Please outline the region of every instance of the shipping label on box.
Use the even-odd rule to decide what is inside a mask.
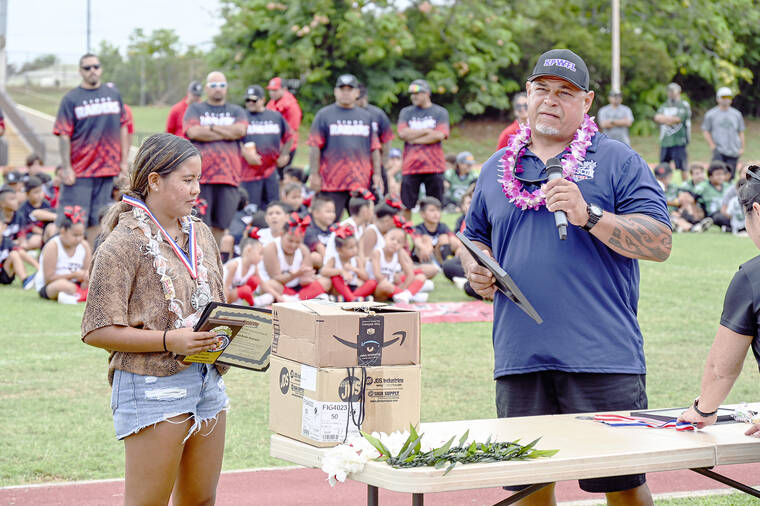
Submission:
[[[319,301],[273,304],[273,333],[272,354],[318,367],[401,365],[419,364],[420,360],[420,333],[419,312],[396,308],[377,303],[330,303]]]
[[[396,430],[407,430],[410,424],[417,425],[420,417],[421,385],[421,369],[419,365],[407,366],[398,366],[331,368],[317,368],[278,357],[271,356],[270,399],[270,429],[283,435],[317,446],[333,446],[352,436],[358,435],[360,430],[367,432],[392,432]]]

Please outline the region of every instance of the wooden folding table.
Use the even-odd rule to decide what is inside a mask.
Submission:
[[[650,472],[689,469],[759,497],[757,490],[710,471],[713,466],[756,462],[760,461],[760,439],[743,435],[749,424],[735,423],[711,426],[701,431],[677,432],[673,429],[658,429],[639,427],[612,427],[592,420],[586,415],[554,415],[503,419],[421,423],[421,433],[445,440],[455,435],[459,438],[467,429],[477,441],[485,441],[490,435],[492,440],[529,442],[541,436],[538,449],[560,449],[553,457],[532,460],[459,465],[444,476],[444,470],[431,467],[396,469],[384,462],[369,462],[361,473],[352,474],[349,478],[368,484],[368,505],[378,504],[378,488],[411,493],[413,505],[423,505],[424,493],[530,484],[536,484],[498,503],[506,505],[541,488],[550,482]],[[270,454],[274,457],[309,467],[320,467],[322,457],[328,449],[315,447],[277,434],[271,436]]]

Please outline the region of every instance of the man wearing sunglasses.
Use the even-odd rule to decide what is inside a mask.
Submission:
[[[625,410],[647,408],[643,338],[637,319],[639,280],[638,258],[663,262],[670,254],[671,230],[665,197],[646,162],[628,146],[595,133],[596,128],[587,114],[594,100],[587,67],[579,56],[568,49],[555,49],[540,56],[526,84],[530,136],[523,130],[483,165],[466,220],[465,234],[507,271],[544,321],[539,325],[501,292],[495,292],[493,275],[467,255],[461,260],[473,289],[484,298],[494,298],[493,344],[494,348],[497,414],[504,417]],[[580,487],[589,492],[606,493],[609,504],[652,505],[652,500],[643,474],[581,480]],[[550,158],[559,158],[567,170],[564,177],[546,182],[546,164]],[[524,504],[554,504],[553,484],[529,496]],[[554,212],[565,211],[568,223],[566,240],[559,240]],[[518,200],[512,191],[516,187],[529,202]]]
[[[512,99],[512,107],[514,112],[515,120],[502,131],[499,137],[497,150],[501,149],[507,146],[509,137],[517,133],[521,125],[526,124],[528,119],[528,108],[527,97],[524,92],[517,92]]]
[[[278,111],[266,109],[264,89],[258,85],[252,85],[247,88],[245,103],[248,120],[247,132],[243,140],[242,154],[244,159],[240,185],[247,191],[250,203],[255,204],[258,209],[265,209],[268,203],[278,199],[279,189],[279,180],[276,168],[285,166],[288,162],[290,150],[294,136],[290,126]]]
[[[597,117],[602,131],[609,137],[624,143],[630,147],[629,128],[634,121],[634,117],[630,108],[622,104],[622,93],[618,90],[612,89],[609,95],[609,104],[599,109]]]
[[[210,226],[218,244],[234,216],[239,200],[238,186],[240,181],[242,155],[239,141],[245,135],[248,124],[246,112],[239,105],[226,103],[227,91],[227,81],[223,73],[214,70],[207,77],[205,90],[207,101],[190,104],[184,116],[183,127],[186,135],[201,152],[202,164],[201,189],[199,199],[205,201],[206,212],[201,216],[205,223]]]
[[[128,161],[129,145],[127,127],[128,118],[119,92],[112,83],[101,84],[102,69],[97,55],[87,53],[79,59],[79,70],[82,80],[80,86],[68,92],[62,99],[54,126],[53,133],[59,137],[59,142],[62,167],[62,183],[59,210],[67,206],[80,206],[86,212],[87,238],[92,246],[99,230],[98,213],[101,208],[110,203],[115,175],[128,178]]]
[[[404,212],[406,219],[411,219],[411,210],[416,206],[419,196],[420,185],[425,184],[425,196],[434,197],[443,202],[444,184],[443,174],[447,168],[441,142],[449,136],[449,117],[446,109],[431,102],[431,86],[423,79],[417,79],[410,84],[409,89],[412,105],[403,108],[400,113],[397,127],[398,135],[405,142],[404,146],[402,170],[401,199],[405,208]]]

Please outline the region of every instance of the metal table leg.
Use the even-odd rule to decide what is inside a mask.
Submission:
[[[367,485],[367,506],[379,506],[378,491],[378,487],[371,485]]]
[[[424,504],[424,494],[420,493],[413,493],[412,496],[412,506],[423,506]]]
[[[707,468],[693,468],[692,471],[737,489],[752,496],[760,498],[760,491],[754,488],[717,473]]]
[[[544,483],[542,484],[535,484],[528,487],[515,493],[509,497],[495,504],[494,506],[505,506],[510,505],[524,498],[545,487],[551,483]]]

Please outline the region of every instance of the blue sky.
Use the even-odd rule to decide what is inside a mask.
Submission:
[[[142,28],[147,32],[160,28],[174,29],[178,34],[182,43],[199,45],[206,48],[223,23],[219,15],[220,0],[91,0],[92,48],[97,48],[101,40],[106,40],[125,49],[129,34],[136,28]],[[54,53],[65,63],[74,63],[86,51],[86,12],[87,0],[9,0],[8,4],[7,49],[9,63],[22,63],[43,54]]]

